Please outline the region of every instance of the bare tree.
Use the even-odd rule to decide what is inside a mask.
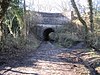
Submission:
[[[72,5],[77,15],[79,20],[82,24],[84,26],[85,32],[84,38],[84,42],[87,43],[88,37],[88,35],[89,31],[86,23],[81,16],[81,15],[76,5],[75,0],[71,0]]]
[[[98,10],[100,7],[100,0],[95,0],[97,1],[94,0],[93,3],[94,8],[95,12],[94,10],[95,14],[95,16],[98,16]]]
[[[90,17],[90,25],[91,31],[93,34],[94,29],[93,18],[93,9],[92,0],[88,0],[90,13],[89,19]]]
[[[27,36],[27,31],[26,27],[27,29],[26,22],[26,2],[27,1],[23,0],[24,1],[23,6],[23,10],[24,8],[23,13],[24,11],[23,18],[24,23],[22,31],[22,35],[24,38],[25,40]]]
[[[89,20],[90,20],[90,27],[91,28],[90,31],[91,31],[92,35],[91,37],[89,35],[91,35],[91,34],[89,34],[89,30],[86,23],[86,21],[83,20],[83,18],[81,16],[77,7],[74,0],[71,0],[72,5],[75,10],[75,11],[81,23],[83,24],[84,27],[85,27],[85,41],[83,41],[87,43],[87,46],[91,47],[92,48],[95,49],[95,51],[99,52],[99,49],[98,48],[94,46],[94,44],[93,43],[95,43],[93,41],[94,38],[93,37],[94,37],[94,24],[93,24],[93,5],[92,5],[92,0],[88,0],[88,4],[89,4],[89,10],[90,10],[90,14],[89,14],[89,17],[90,19]],[[92,39],[91,39],[92,38]]]

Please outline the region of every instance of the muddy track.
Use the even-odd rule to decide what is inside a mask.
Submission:
[[[80,63],[81,62],[86,68],[88,68],[90,72],[90,75],[97,75],[98,74],[99,75],[95,69],[96,68],[94,68],[89,64],[91,63],[87,63],[89,62],[83,60],[80,56],[79,53],[77,54],[78,53],[74,54],[78,59]],[[69,52],[72,54],[74,53]],[[81,53],[83,53],[82,51]],[[75,52],[75,51],[74,50],[74,52]],[[77,51],[76,50],[76,52],[77,52]]]
[[[81,54],[86,52],[84,51],[86,48],[85,44],[83,42],[78,43],[77,45],[73,46],[70,49],[76,49],[74,52],[75,56],[77,56],[79,60],[83,61],[81,63],[84,64],[86,68],[88,68],[90,70],[90,75],[99,75],[100,73],[97,72],[95,69],[95,66],[91,66],[91,63],[93,64],[92,62],[90,63],[89,61],[87,61],[81,58]],[[77,54],[77,49],[84,49],[80,52]],[[76,54],[75,54],[76,51]],[[83,52],[82,51],[83,51]],[[71,52],[70,52],[71,53]],[[73,53],[72,54],[73,54]]]
[[[0,74],[3,75],[97,75],[95,70],[90,66],[88,62],[83,60],[80,55],[81,55],[82,52],[83,54],[83,50],[81,51],[76,50],[78,49],[73,50],[75,49],[58,48],[54,46],[54,45],[49,42],[42,42],[35,52],[32,52],[22,60],[16,61],[18,60],[12,60],[7,64],[4,65],[0,67]]]

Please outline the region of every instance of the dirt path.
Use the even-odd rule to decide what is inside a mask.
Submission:
[[[57,48],[49,42],[44,42],[42,43],[41,44],[36,51],[31,53],[26,57],[25,58],[25,59],[18,61],[14,60],[10,62],[8,63],[10,64],[6,64],[0,67],[0,75],[90,75],[90,73],[91,71],[84,65],[82,60],[80,59],[78,59],[80,58],[76,55],[82,52],[81,50],[79,53],[74,51],[74,48],[73,50],[71,49],[59,48],[59,49]]]

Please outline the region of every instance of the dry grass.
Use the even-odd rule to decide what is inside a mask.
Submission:
[[[24,40],[21,38],[15,38],[8,36],[3,46],[4,47],[0,47],[3,49],[0,51],[0,60],[3,60],[7,59],[8,60],[14,58],[23,58],[24,56],[25,55],[29,53],[29,52],[33,52],[39,45],[40,42],[33,36],[31,36],[28,38],[27,39],[29,40]]]

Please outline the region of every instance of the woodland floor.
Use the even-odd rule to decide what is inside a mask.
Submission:
[[[84,48],[79,48],[79,45],[82,45],[80,44],[69,49],[65,48],[57,48],[52,44],[49,42],[42,42],[38,48],[34,51],[34,50],[29,53],[28,54],[23,57],[25,58],[17,59],[11,59],[4,62],[2,61],[3,64],[0,65],[0,75],[100,75],[100,55],[93,51],[89,51],[91,50],[85,48],[83,49]],[[95,67],[99,66],[98,67],[98,68]]]

